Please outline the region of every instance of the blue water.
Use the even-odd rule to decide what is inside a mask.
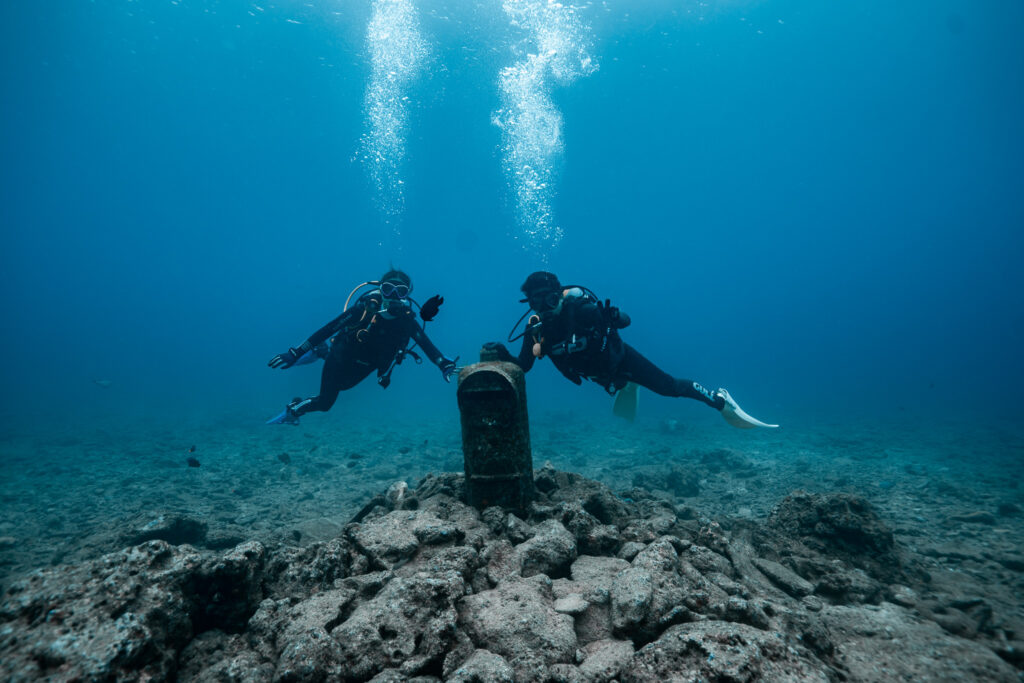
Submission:
[[[370,1],[310,3],[72,0],[60,3],[3,3],[0,12],[3,83],[0,105],[0,292],[4,322],[0,342],[0,419],[5,428],[45,430],[54,423],[230,415],[259,424],[293,396],[317,392],[318,369],[268,370],[266,361],[338,315],[350,288],[395,264],[411,272],[419,299],[442,292],[447,302],[428,332],[446,354],[473,360],[482,341],[503,339],[521,311],[518,288],[528,272],[544,268],[594,289],[633,316],[625,339],[676,375],[727,388],[756,416],[791,427],[843,416],[1018,420],[1024,406],[1024,236],[1024,3],[935,1],[832,3],[781,0],[714,3],[610,0],[561,10],[525,0],[517,17],[493,2],[411,2],[416,57],[383,102],[400,114],[388,158],[375,168],[368,104],[375,71],[367,27],[376,10]],[[399,367],[386,394],[369,381],[312,421],[455,412],[453,390],[433,367]],[[530,373],[531,411],[607,407],[599,387],[572,387],[547,364]],[[541,38],[560,48],[529,91],[502,95],[501,70],[541,55]],[[646,396],[645,410],[695,421],[719,419],[697,403]],[[542,114],[511,135],[506,113],[517,103]],[[533,134],[533,168],[526,175],[508,150]],[[545,184],[520,203],[521,178]],[[381,37],[381,49],[397,49],[408,34]]]

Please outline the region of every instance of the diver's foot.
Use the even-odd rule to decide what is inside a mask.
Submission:
[[[283,412],[267,421],[266,424],[287,424],[295,426],[299,426],[299,415],[292,409],[291,405],[288,405]]]
[[[714,396],[723,398],[724,404],[720,411],[723,417],[728,423],[734,427],[744,429],[750,429],[756,427],[775,428],[779,425],[765,423],[751,416],[742,410],[726,389],[720,388],[714,392]]]

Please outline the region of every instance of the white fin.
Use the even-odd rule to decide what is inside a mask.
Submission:
[[[617,392],[613,406],[613,413],[617,416],[632,422],[636,419],[638,403],[638,385],[630,381],[625,387]]]
[[[723,418],[731,425],[737,428],[748,429],[756,427],[772,428],[776,428],[780,425],[766,423],[754,418],[742,410],[726,389],[720,388],[715,392],[724,398],[725,404],[721,411]]]

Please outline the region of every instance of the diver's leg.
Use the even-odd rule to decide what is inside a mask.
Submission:
[[[352,388],[370,374],[373,369],[371,366],[346,357],[341,353],[332,352],[328,355],[322,371],[320,392],[317,396],[293,402],[288,408],[297,416],[316,411],[326,412],[334,405],[340,392]]]
[[[722,409],[725,403],[724,398],[709,390],[694,380],[675,378],[666,373],[628,344],[624,344],[624,356],[619,365],[617,374],[658,394],[669,397],[684,397],[700,401],[718,410]]]

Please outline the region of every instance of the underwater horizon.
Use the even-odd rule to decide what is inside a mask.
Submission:
[[[483,342],[503,339],[523,310],[518,285],[533,270],[552,270],[566,282],[586,285],[633,316],[624,338],[672,374],[728,389],[753,413],[788,427],[850,420],[998,424],[1016,433],[1024,401],[1022,236],[1024,171],[1024,56],[1015,46],[1024,18],[1019,2],[966,9],[954,2],[825,6],[796,2],[450,2],[256,3],[103,0],[47,6],[11,4],[4,7],[3,170],[3,431],[26,434],[74,425],[245,418],[257,430],[293,396],[316,393],[318,370],[269,371],[265,361],[339,315],[350,289],[395,265],[411,273],[419,300],[442,293],[446,304],[427,332],[446,355],[471,363]],[[455,415],[453,387],[440,382],[435,367],[400,366],[387,393],[367,382],[309,421]],[[540,410],[607,411],[610,400],[595,384],[577,389],[544,363],[529,375],[531,407]],[[646,393],[640,415],[712,422],[699,406]]]

